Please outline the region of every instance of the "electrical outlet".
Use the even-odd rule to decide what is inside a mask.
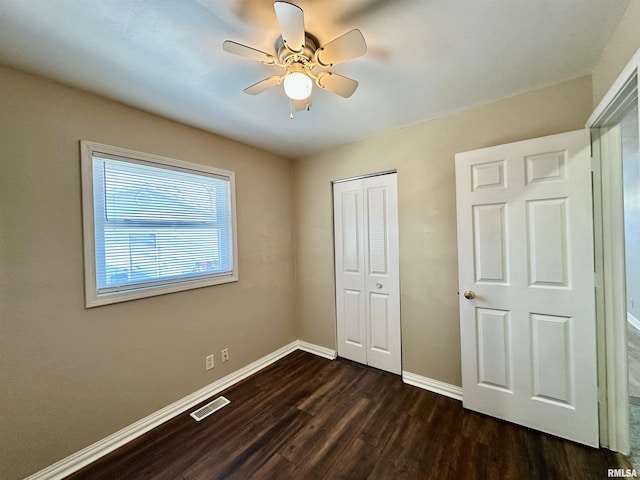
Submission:
[[[209,370],[214,368],[214,355],[210,355],[206,357],[206,370]]]
[[[221,351],[221,356],[222,362],[225,362],[229,360],[229,350],[230,349],[226,348]]]

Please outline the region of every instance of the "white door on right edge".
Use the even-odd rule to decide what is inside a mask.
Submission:
[[[456,172],[461,338],[464,407],[595,447],[599,445],[597,398],[596,349],[590,141],[588,129],[483,149],[456,155]]]

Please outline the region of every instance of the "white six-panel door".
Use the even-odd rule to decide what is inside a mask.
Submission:
[[[334,222],[338,353],[342,357],[397,374],[401,374],[401,346],[397,204],[397,174],[387,174],[355,180],[334,183]]]
[[[597,392],[590,145],[589,132],[584,130],[468,152],[456,155],[457,212],[463,394],[465,407],[592,446],[598,446]]]

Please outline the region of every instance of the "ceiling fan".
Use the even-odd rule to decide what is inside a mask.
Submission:
[[[227,52],[259,61],[264,64],[278,66],[285,70],[284,74],[271,76],[244,89],[245,94],[257,95],[273,87],[283,84],[285,93],[291,100],[292,110],[309,110],[311,106],[311,97],[313,82],[319,87],[345,98],[351,97],[359,85],[357,81],[326,70],[334,66],[365,54],[367,50],[365,39],[359,30],[354,29],[320,47],[314,36],[305,31],[303,9],[289,2],[275,1],[274,8],[281,34],[276,43],[276,56],[227,39],[223,44],[223,49]],[[289,117],[293,118],[293,111]]]

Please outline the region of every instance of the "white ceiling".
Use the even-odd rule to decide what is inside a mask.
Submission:
[[[299,157],[547,85],[589,74],[630,0],[291,0],[304,9],[306,29],[323,44],[354,27],[362,31],[368,43],[368,55],[335,67],[333,71],[360,81],[359,89],[349,100],[315,88],[312,111],[298,112],[293,120],[289,120],[289,103],[280,85],[256,97],[243,94],[242,89],[281,70],[223,52],[221,43],[227,38],[273,54],[279,31],[271,0],[0,0],[0,62],[111,98],[239,141],[288,158]]]

